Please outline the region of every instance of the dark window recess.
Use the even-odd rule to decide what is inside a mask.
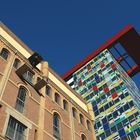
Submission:
[[[14,62],[13,66],[15,69],[19,68],[20,63],[21,63],[19,59],[16,58]]]
[[[112,120],[113,118],[112,114],[109,114],[107,118],[108,118],[108,121]]]
[[[112,134],[113,133],[117,132],[117,130],[116,126],[113,126],[111,129]]]
[[[109,104],[110,107],[114,105],[114,102],[112,101],[110,101]]]
[[[105,131],[107,137],[111,135],[111,133],[110,129]]]
[[[115,101],[114,99],[114,102],[115,104],[119,102],[120,101],[118,97]]]
[[[118,116],[118,112],[116,111],[114,112],[113,113],[113,118],[116,118]]]
[[[134,105],[133,101],[130,101],[129,104],[130,107],[133,107]]]
[[[123,107],[119,108],[118,110],[120,113],[121,114],[124,112]]]
[[[84,123],[84,119],[82,114],[80,114],[79,118],[80,116],[80,123],[83,124]]]
[[[99,113],[104,112],[104,108],[102,107],[98,110],[101,112]]]
[[[132,123],[135,119],[134,115],[130,115],[132,116],[128,117],[129,122]]]
[[[99,129],[102,125],[100,121],[99,120],[96,124]]]
[[[104,140],[106,138],[105,133],[101,133],[103,134],[99,135],[99,140]]]
[[[133,132],[132,132],[128,134],[129,138],[130,136],[132,140],[136,137],[135,136]]]
[[[106,93],[108,97],[109,96],[112,94],[109,92]]]
[[[125,104],[124,107],[125,112],[127,110],[130,108],[128,104]]]
[[[128,125],[129,124],[128,119],[126,119],[122,121],[124,127]]]
[[[126,98],[125,97],[124,94],[121,94],[119,97],[122,99]]]
[[[106,117],[102,119],[103,124],[107,123],[107,118]]]
[[[138,118],[139,114],[139,112],[137,112],[133,115],[137,118]]]
[[[111,89],[110,92],[113,94],[115,91],[115,89]]]
[[[122,128],[123,128],[123,126],[121,122],[117,124],[118,131],[119,130]]]
[[[100,96],[96,101],[98,105],[99,102],[101,102]]]
[[[105,94],[101,96],[101,99],[104,100],[106,98]]]
[[[98,110],[98,108],[96,104],[93,108],[94,111]]]
[[[100,91],[104,90],[103,89],[102,85],[98,90]]]
[[[99,115],[99,111],[97,111],[99,110],[95,111],[94,115],[95,113],[95,116],[97,116]]]
[[[129,96],[129,93],[127,91],[125,94],[125,97]]]
[[[104,107],[106,111],[109,107],[108,102]]]

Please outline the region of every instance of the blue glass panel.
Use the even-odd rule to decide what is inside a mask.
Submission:
[[[120,136],[121,137],[125,135],[125,133],[124,129],[119,130],[118,132]]]

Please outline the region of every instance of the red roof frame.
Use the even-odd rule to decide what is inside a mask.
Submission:
[[[97,49],[90,54],[81,61],[81,62],[77,64],[72,68],[65,73],[65,74],[61,76],[63,78],[61,79],[66,79],[68,77],[73,73],[80,68],[94,57],[100,53],[102,51],[107,48],[111,48],[114,43],[115,43],[123,36],[131,30],[134,29],[132,25],[130,24],[128,25],[124,28],[111,38],[102,45]]]

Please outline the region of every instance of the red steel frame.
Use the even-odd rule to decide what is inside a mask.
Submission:
[[[134,60],[137,65],[128,70],[127,73],[131,76],[135,75],[136,73],[140,71],[140,37],[138,33],[135,30],[131,24],[130,24],[127,26],[111,38],[102,45],[96,50],[94,51],[85,58],[79,63],[74,66],[74,67],[69,70],[63,75],[62,74],[62,79],[66,79],[68,77],[73,73],[80,68],[94,57],[99,54],[99,53],[105,49],[109,49],[113,47],[116,43],[120,43],[124,48],[130,56]]]

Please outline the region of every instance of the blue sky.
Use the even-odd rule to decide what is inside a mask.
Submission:
[[[64,73],[74,65],[76,64],[86,56],[97,48],[117,32],[130,23],[134,26],[136,30],[140,33],[140,7],[140,0],[119,0],[115,1],[111,0],[94,0],[90,1],[76,0],[23,0],[25,1],[14,0],[12,1],[4,0],[1,1],[0,16],[2,22],[6,25],[23,41],[33,50],[38,52],[48,61],[50,66],[60,75]],[[137,83],[140,83],[140,78],[135,78]]]

